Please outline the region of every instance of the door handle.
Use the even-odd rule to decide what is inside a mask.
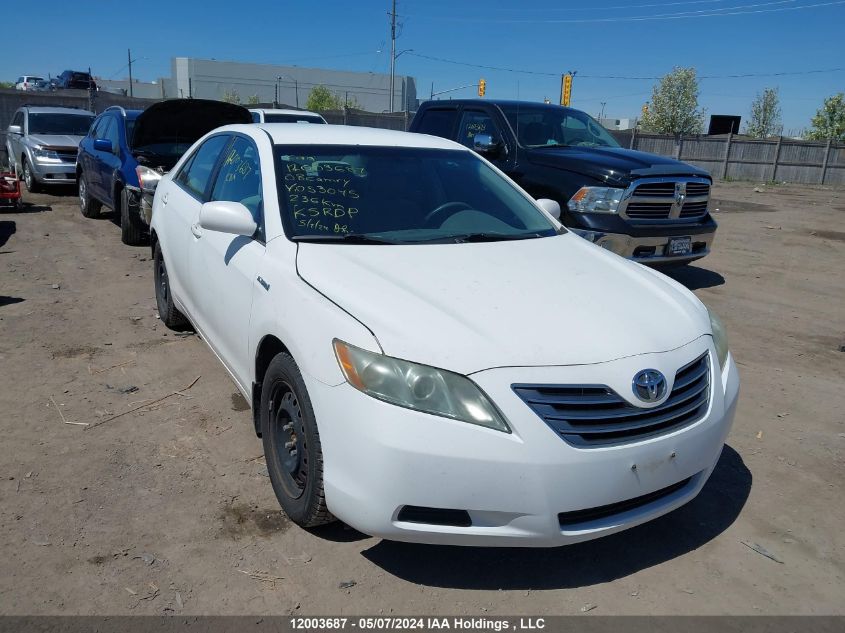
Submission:
[[[168,196],[170,194],[166,193],[161,197],[162,206],[167,204]]]
[[[270,290],[270,284],[264,280],[261,276],[257,276],[257,280],[262,287],[266,290]]]
[[[202,236],[202,232],[200,226],[196,223],[195,223],[191,225],[191,231],[193,235],[197,238],[199,238]]]

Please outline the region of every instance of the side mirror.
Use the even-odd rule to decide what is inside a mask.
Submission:
[[[199,215],[199,224],[201,228],[209,230],[243,236],[252,237],[257,229],[257,225],[253,218],[252,214],[246,206],[239,202],[223,201],[213,201],[202,204]]]
[[[111,153],[113,152],[113,147],[111,141],[105,139],[99,138],[101,139],[95,139],[93,146],[96,151],[99,151]]]
[[[536,202],[538,206],[558,220],[560,220],[561,209],[559,203],[553,200],[549,199],[537,199]]]
[[[476,134],[473,139],[473,148],[476,152],[490,156],[497,156],[501,151],[503,147],[501,141],[493,139],[492,135],[486,134]]]
[[[7,129],[7,133],[11,134],[15,134],[19,135],[22,134],[22,129],[20,125],[9,125]]]

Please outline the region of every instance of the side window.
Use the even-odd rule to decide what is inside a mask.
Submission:
[[[230,139],[228,135],[220,135],[209,138],[201,145],[180,171],[175,180],[180,186],[195,197],[203,199],[219,155]]]
[[[251,112],[252,120],[253,123],[259,123],[260,121],[260,114],[256,112]]]
[[[117,150],[119,147],[119,135],[118,124],[114,117],[110,115],[109,120],[110,122],[106,130],[105,134],[105,138],[111,142],[113,150]]]
[[[479,134],[485,134],[489,135],[494,139],[502,139],[491,116],[485,112],[472,110],[468,110],[463,113],[459,127],[458,142],[470,148],[474,145],[474,137]]]
[[[455,121],[457,117],[457,110],[453,109],[438,109],[429,109],[424,112],[417,132],[441,137],[451,139]]]
[[[23,125],[23,111],[18,111],[14,116],[12,123],[12,125],[16,125],[21,126]]]
[[[110,118],[107,114],[99,118],[92,126],[90,134],[93,138],[97,139],[106,138],[105,135],[106,131]]]
[[[257,148],[251,141],[243,137],[235,137],[233,142],[226,151],[212,191],[211,200],[240,202],[249,209],[258,227],[257,237],[263,240],[263,201],[260,165]]]

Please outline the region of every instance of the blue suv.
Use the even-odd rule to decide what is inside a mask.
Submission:
[[[76,174],[81,211],[86,218],[98,218],[103,206],[111,208],[121,228],[121,239],[126,245],[144,244],[148,238],[153,196],[158,181],[198,139],[217,127],[234,123],[252,123],[251,113],[244,107],[228,103],[197,99],[178,99],[156,103],[145,110],[126,110],[118,106],[109,107],[95,119],[79,146]]]

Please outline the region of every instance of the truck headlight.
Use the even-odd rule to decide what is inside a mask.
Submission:
[[[571,198],[567,204],[569,211],[583,213],[616,213],[625,190],[620,188],[602,187],[581,187]]]
[[[32,152],[36,161],[41,162],[62,162],[57,152],[52,150],[47,150],[39,148],[34,148]]]
[[[724,324],[718,316],[708,308],[708,312],[711,325],[712,334],[720,366],[720,369],[724,369],[729,351],[728,338]]]
[[[511,432],[506,422],[493,404],[475,383],[462,375],[364,350],[335,339],[333,345],[340,368],[349,384],[371,397],[399,406],[427,413],[482,426],[507,433]]]

